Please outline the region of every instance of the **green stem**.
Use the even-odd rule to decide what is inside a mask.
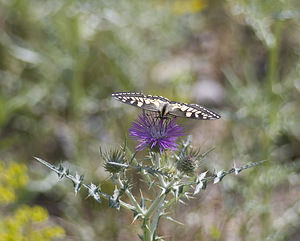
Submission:
[[[155,234],[158,227],[159,220],[160,220],[161,213],[164,209],[164,204],[163,206],[166,196],[165,194],[164,197],[165,198],[160,199],[160,202],[153,218],[151,223],[150,230],[152,239],[153,238]]]
[[[282,21],[279,20],[275,22],[274,27],[274,32],[275,42],[274,46],[269,49],[269,53],[268,60],[269,64],[268,73],[268,83],[269,93],[272,93],[273,84],[277,82],[278,80],[278,69],[279,55],[280,47],[279,49],[280,43],[280,36],[282,28]]]
[[[159,207],[159,206],[164,199],[165,201],[166,195],[167,194],[162,193],[164,194],[162,194],[156,198],[148,210],[145,215],[145,218],[149,218],[157,207]]]
[[[145,217],[150,217],[155,209],[158,207],[159,208],[160,208],[162,204],[163,206],[163,201],[164,201],[167,195],[166,192],[166,190],[172,186],[176,181],[177,180],[172,180],[172,181],[167,184],[168,185],[163,186],[164,188],[165,189],[161,192],[160,196],[157,197],[152,204],[148,210],[145,215]]]
[[[150,229],[150,219],[148,218],[144,218],[143,225],[142,224],[143,232],[143,241],[152,241],[152,239]]]

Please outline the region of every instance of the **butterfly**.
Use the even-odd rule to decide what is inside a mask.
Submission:
[[[158,112],[161,118],[164,118],[169,115],[188,118],[205,120],[220,119],[221,117],[220,115],[214,112],[199,105],[195,104],[189,104],[173,101],[169,101],[167,98],[160,96],[144,95],[143,93],[129,92],[117,92],[110,95],[117,100],[130,105],[141,108],[144,110],[155,112]]]

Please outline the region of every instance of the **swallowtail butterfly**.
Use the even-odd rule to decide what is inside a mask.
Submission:
[[[173,116],[189,118],[205,120],[219,119],[221,116],[214,112],[196,104],[187,104],[179,102],[170,101],[166,98],[160,96],[144,95],[143,93],[127,92],[117,92],[111,94],[113,98],[124,103],[137,107],[141,108],[148,111],[159,112],[160,117],[164,117],[168,115],[172,115]]]

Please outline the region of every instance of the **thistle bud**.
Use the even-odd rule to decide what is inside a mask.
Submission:
[[[195,158],[192,156],[185,156],[177,160],[176,165],[177,169],[181,172],[188,175],[192,175],[193,174],[196,167]]]
[[[121,171],[127,165],[123,163],[127,162],[126,161],[125,153],[123,151],[119,150],[111,150],[107,152],[103,154],[102,154],[104,161],[104,166],[105,170],[111,173],[117,173]]]

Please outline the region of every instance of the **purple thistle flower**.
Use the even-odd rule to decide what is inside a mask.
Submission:
[[[138,150],[142,150],[149,145],[152,150],[158,150],[161,152],[168,150],[166,149],[172,150],[176,150],[177,146],[176,141],[179,137],[184,135],[184,131],[181,125],[176,124],[176,118],[170,119],[159,118],[159,115],[155,113],[145,114],[139,115],[136,121],[131,123],[133,124],[129,130],[130,135],[140,143],[136,148]]]

